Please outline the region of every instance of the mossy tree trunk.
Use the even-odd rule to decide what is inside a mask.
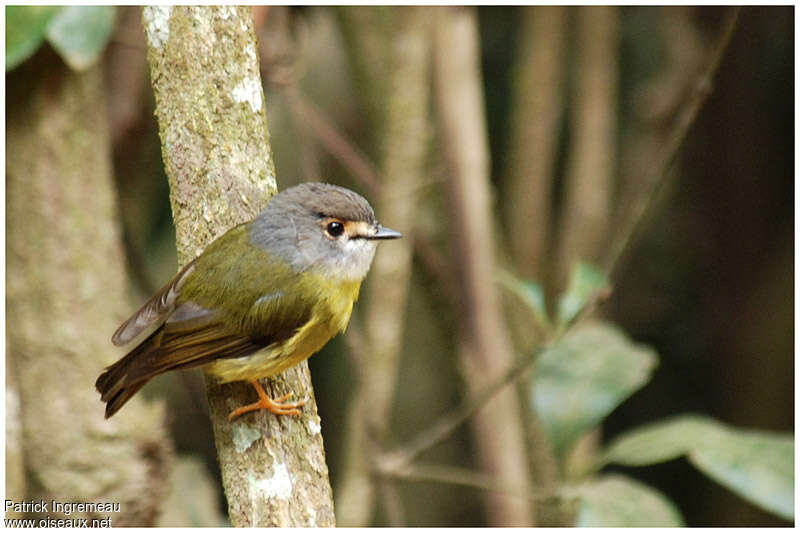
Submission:
[[[214,239],[236,224],[253,218],[277,190],[250,8],[224,7],[144,7],[143,20],[148,42],[148,53],[164,160],[169,181],[180,265],[186,263]],[[231,523],[236,526],[334,526],[332,497],[317,411],[307,365],[303,363],[274,380],[264,381],[265,388],[276,397],[290,391],[297,397],[309,397],[300,417],[279,417],[262,412],[228,422],[228,412],[255,399],[251,387],[244,383],[220,385],[207,378],[208,398]]]
[[[7,77],[8,99],[6,176],[7,344],[7,456],[13,459],[6,499],[120,503],[120,512],[96,514],[72,513],[69,518],[110,518],[113,526],[152,525],[162,502],[172,451],[165,433],[163,410],[137,398],[119,415],[107,421],[93,383],[103,368],[121,355],[113,347],[109,338],[128,310],[125,269],[119,230],[119,220],[111,178],[110,147],[102,74],[98,66],[80,74],[72,71],[47,47]],[[50,507],[46,513],[28,518],[64,518]]]

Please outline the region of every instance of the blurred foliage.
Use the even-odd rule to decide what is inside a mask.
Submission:
[[[596,477],[574,488],[567,489],[566,495],[577,497],[580,501],[575,523],[576,527],[679,527],[685,525],[682,516],[674,504],[665,495],[649,486],[625,476],[611,474]]]
[[[558,303],[556,322],[558,328],[562,329],[569,325],[578,315],[582,311],[602,297],[610,294],[610,283],[603,272],[585,263],[579,262],[573,265],[567,287],[559,298]]]
[[[99,59],[111,35],[114,24],[115,8],[111,6],[6,6],[6,71],[13,69],[34,53],[45,41],[49,42],[69,66],[74,70],[84,70]]]
[[[70,67],[74,70],[82,70],[90,66],[99,58],[107,43],[112,31],[115,13],[114,6],[70,6],[62,9],[52,20],[48,26],[47,33],[47,39]]]
[[[772,432],[740,430],[723,424],[708,417],[695,415],[684,415],[631,430],[616,438],[608,447],[604,455],[604,462],[640,466],[671,460],[686,454],[691,463],[714,480],[748,500],[788,520],[792,520],[794,516],[794,441],[792,435]]]
[[[638,466],[668,461],[684,455],[703,473],[742,497],[787,520],[794,519],[794,440],[791,434],[735,429],[708,417],[686,415],[631,430],[611,443],[594,469],[609,463]],[[552,345],[537,356],[531,390],[532,403],[558,456],[563,457],[578,437],[595,428],[620,404],[650,380],[658,358],[648,346],[635,346],[613,325],[591,321],[575,325]],[[579,489],[562,491],[562,496],[576,496],[580,501],[577,524],[588,527],[610,527],[677,526],[683,523],[673,503],[657,491],[623,476],[590,478]],[[592,301],[591,294],[607,283],[603,276],[587,265],[577,265],[573,270],[573,278],[560,301],[574,301],[573,317]],[[535,310],[540,306],[536,298],[529,302]]]
[[[551,324],[547,309],[544,293],[540,284],[534,281],[521,279],[509,272],[503,270],[499,280],[502,286],[518,297],[532,312],[538,327],[542,329],[549,329]]]
[[[588,322],[574,327],[553,345],[538,356],[535,365],[534,379],[531,385],[531,401],[538,414],[556,452],[560,456],[565,455],[578,437],[601,424],[603,419],[621,403],[649,381],[657,362],[656,356],[649,347],[633,345],[623,332],[611,324],[602,322]]]
[[[50,21],[60,8],[56,6],[5,6],[6,26],[6,71],[11,70],[35,53],[44,40],[47,27]]]

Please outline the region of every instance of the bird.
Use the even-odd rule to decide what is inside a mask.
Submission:
[[[231,411],[230,421],[248,412],[265,409],[277,415],[298,415],[304,401],[284,403],[292,394],[275,399],[269,398],[258,380],[277,375],[315,354],[334,336],[346,329],[363,280],[369,271],[379,241],[400,238],[402,233],[379,225],[369,201],[349,189],[325,183],[302,183],[276,194],[253,220],[233,227],[210,244],[124,322],[113,334],[112,343],[120,347],[142,338],[124,357],[106,368],[96,380],[96,388],[106,405],[104,418],[110,418],[153,377],[174,370],[199,367],[220,382],[249,381],[255,389],[259,400]]]

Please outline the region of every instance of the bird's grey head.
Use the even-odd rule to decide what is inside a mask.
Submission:
[[[251,242],[286,261],[297,271],[311,271],[329,277],[350,281],[360,281],[366,276],[374,256],[378,240],[397,238],[401,236],[398,232],[381,227],[377,222],[372,207],[362,196],[345,188],[323,183],[304,183],[282,191],[273,197],[267,207],[258,215],[249,228]]]

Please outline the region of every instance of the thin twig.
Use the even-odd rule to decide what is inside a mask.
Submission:
[[[430,481],[449,484],[459,485],[521,498],[533,501],[540,501],[549,499],[553,497],[553,492],[539,493],[524,491],[517,487],[510,487],[497,482],[488,475],[468,469],[453,466],[424,463],[415,463],[403,466],[400,470],[389,469],[379,471],[381,475],[409,481]]]
[[[676,124],[666,144],[659,163],[654,165],[650,178],[646,181],[653,184],[652,190],[646,201],[634,210],[629,227],[619,232],[622,238],[613,246],[606,262],[606,269],[611,279],[618,269],[623,257],[644,227],[649,214],[669,179],[680,149],[697,117],[701,108],[713,90],[713,81],[736,28],[741,7],[735,5],[728,14],[718,41],[711,55],[707,67],[698,77],[694,89],[689,95],[686,103],[676,118]]]
[[[510,384],[524,376],[545,348],[539,348],[534,353],[520,361],[495,381],[454,410],[444,415],[427,429],[420,432],[410,441],[382,454],[380,461],[386,468],[395,471],[407,466],[420,455],[446,439],[459,426],[465,422],[477,411],[483,407],[492,398]]]
[[[310,133],[318,138],[323,148],[341,164],[350,175],[369,192],[371,196],[380,197],[382,177],[366,155],[317,107],[295,86],[288,86],[284,90],[290,109],[298,121],[304,121]],[[455,307],[457,290],[444,259],[441,254],[425,235],[415,231],[413,240],[415,255],[421,259],[424,267],[441,282],[448,301]],[[430,185],[430,181],[419,185],[422,187]]]
[[[546,288],[548,252],[550,241],[553,187],[564,109],[563,88],[565,81],[569,8],[562,6],[526,6],[522,14],[519,54],[513,73],[513,111],[510,115],[511,127],[510,164],[506,178],[507,194],[504,207],[509,231],[508,242],[517,271],[526,278],[538,279]]]
[[[289,85],[284,91],[290,110],[296,117],[298,121],[303,122],[322,144],[323,148],[337,160],[353,177],[357,182],[365,188],[370,196],[377,196],[381,181],[378,173],[369,161],[343,133],[298,90],[295,85]]]

